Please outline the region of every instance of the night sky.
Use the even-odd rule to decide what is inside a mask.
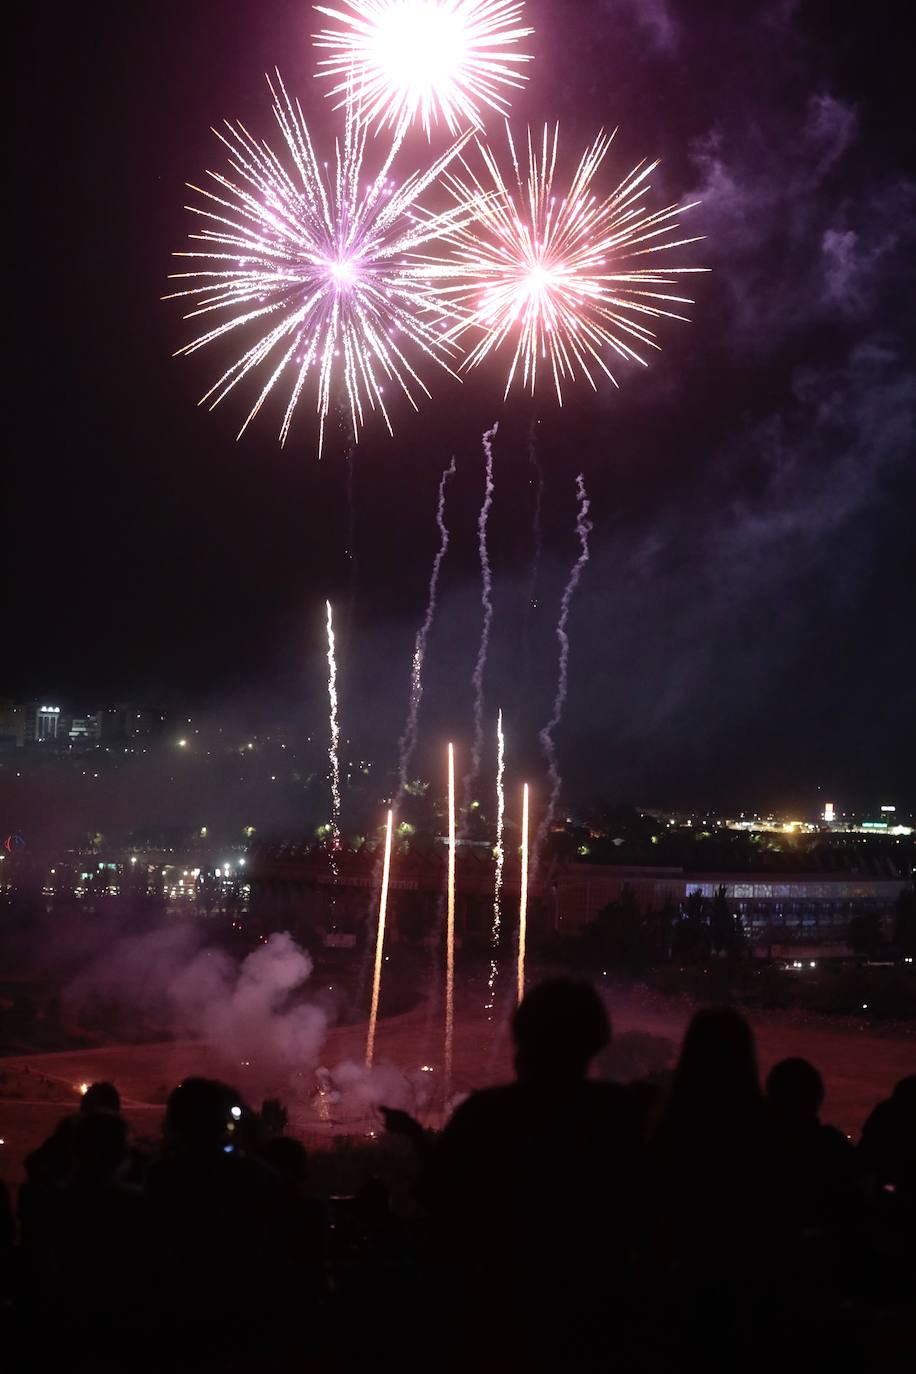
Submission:
[[[458,465],[447,517],[453,534],[431,646],[421,734],[425,762],[444,736],[471,737],[471,677],[481,621],[475,523],[484,488],[480,431],[500,419],[490,540],[496,612],[486,702],[506,710],[513,758],[534,770],[556,678],[554,619],[575,551],[575,473],[583,471],[593,503],[593,556],[572,611],[570,701],[558,741],[568,795],[666,803],[752,805],[914,803],[914,497],[914,184],[901,3],[672,0],[528,0],[535,62],[513,108],[517,123],[559,118],[567,165],[602,126],[619,126],[606,180],[649,155],[662,157],[655,202],[702,198],[689,227],[707,239],[688,252],[712,274],[693,280],[693,323],[662,322],[663,349],[649,368],[620,368],[621,389],[573,387],[561,412],[549,390],[503,402],[504,359],[459,385],[442,373],[420,415],[397,406],[394,439],[371,422],[357,451],[352,485],[355,567],[349,562],[346,438],[338,425],[317,463],[314,417],[304,405],[285,451],[276,443],[276,406],[234,442],[254,389],[209,413],[195,404],[216,377],[216,355],[170,356],[191,335],[176,304],[159,301],[189,225],[183,184],[224,161],[209,126],[229,116],[274,139],[265,72],[276,65],[302,101],[316,140],[328,146],[339,121],[313,78],[315,16],[304,0],[100,0],[81,6],[51,2],[25,8],[16,53],[18,126],[10,150],[18,166],[10,206],[19,242],[9,265],[18,299],[4,499],[6,570],[0,695],[54,694],[89,708],[116,698],[316,721],[322,704],[323,598],[339,606],[343,727],[388,768],[406,708],[411,650],[435,545],[436,483],[453,453]],[[545,484],[536,607],[527,614],[537,476],[528,448],[531,429]],[[425,139],[411,135],[400,157],[406,171],[428,156]]]

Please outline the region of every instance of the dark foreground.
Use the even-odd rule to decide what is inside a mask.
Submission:
[[[471,1094],[437,1133],[424,1128],[406,1111],[381,1109],[388,1135],[311,1155],[289,1131],[286,1111],[274,1100],[253,1111],[237,1089],[213,1078],[187,1078],[169,1094],[161,1135],[132,1136],[115,1088],[94,1086],[25,1160],[26,1181],[0,1211],[2,1314],[14,1368],[268,1371],[382,1369],[468,1371],[767,1369],[779,1365],[868,1369],[909,1369],[916,1349],[913,1225],[916,1196],[916,1076],[903,1079],[867,1116],[858,1145],[821,1118],[824,1085],[815,1067],[797,1056],[772,1065],[762,1088],[751,1027],[732,1009],[700,1012],[692,1019],[665,1087],[644,1078],[625,1085],[587,1078],[590,1064],[611,1052],[604,1006],[587,985],[560,980],[530,992],[513,1025],[515,1082]]]

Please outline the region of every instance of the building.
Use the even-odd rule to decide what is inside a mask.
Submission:
[[[668,905],[683,913],[695,892],[711,900],[723,887],[734,912],[757,943],[842,945],[852,917],[869,913],[886,916],[911,877],[907,864],[861,845],[848,850],[816,847],[800,855],[775,855],[767,867],[742,872],[658,865],[612,864],[549,860],[529,892],[529,928],[533,939],[553,935],[574,936],[627,890],[644,912]],[[380,879],[380,851],[366,846],[336,853],[332,867],[330,850],[318,845],[255,846],[248,855],[252,913],[270,927],[281,923],[301,936],[347,947],[361,946],[375,929]],[[391,941],[423,942],[438,939],[446,877],[446,848],[438,846],[427,851],[395,853],[392,862],[387,922]],[[490,938],[493,916],[494,863],[490,855],[459,851],[456,868],[456,933],[459,942],[483,948]],[[507,928],[514,931],[519,901],[519,872],[514,862],[504,870],[502,917]]]
[[[908,871],[884,854],[871,855],[860,847],[853,851],[813,850],[804,855],[805,868],[789,862],[758,871],[690,870],[683,867],[622,866],[579,863],[555,866],[551,874],[551,897],[555,930],[574,935],[608,904],[620,900],[624,887],[629,888],[642,911],[657,910],[667,902],[683,912],[695,892],[710,900],[723,887],[733,910],[753,937],[830,943],[843,942],[851,918],[868,913],[887,915],[911,879]]]
[[[75,717],[71,720],[68,734],[71,743],[89,745],[97,743],[101,740],[102,728],[101,716],[98,712],[81,717]]]

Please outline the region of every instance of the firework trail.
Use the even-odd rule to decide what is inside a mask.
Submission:
[[[517,1000],[520,1004],[524,997],[527,930],[527,917],[529,870],[529,787],[526,782],[523,790],[520,897],[519,916],[517,978]]]
[[[497,720],[497,776],[496,781],[497,803],[497,813],[493,920],[491,934],[491,953],[486,1010],[491,1013],[494,1005],[495,985],[498,969],[498,952],[501,922],[501,899],[504,859],[504,821],[505,807],[504,784],[505,744],[502,722],[502,712],[500,708]]]
[[[531,566],[524,605],[522,631],[526,662],[530,672],[530,646],[529,635],[531,614],[536,604],[535,598],[542,548],[541,511],[545,484],[544,473],[538,457],[535,439],[535,418],[532,414],[528,438],[528,461],[535,471],[537,480],[532,521],[533,549]]]
[[[509,106],[502,88],[520,88],[526,80],[519,69],[531,56],[506,50],[518,40],[533,33],[531,26],[518,27],[523,8],[522,0],[340,0],[344,10],[315,4],[314,8],[341,25],[312,36],[315,46],[329,50],[332,55],[319,61],[319,77],[339,78],[327,95],[340,97],[337,105],[349,102],[357,86],[360,117],[379,127],[394,127],[401,135],[414,120],[422,124],[428,138],[440,119],[452,133],[468,125],[481,126],[480,103],[503,113]]]
[[[455,785],[454,746],[450,742],[448,748],[448,866],[447,889],[445,1049],[444,1058],[444,1089],[446,1103],[451,1096],[453,1057],[454,1018],[454,963],[455,941],[455,878],[456,836]]]
[[[554,817],[561,785],[554,740],[554,733],[562,718],[568,687],[569,642],[567,628],[572,599],[584,569],[589,560],[589,536],[593,527],[588,518],[590,504],[585,488],[583,474],[578,474],[576,481],[578,507],[576,530],[580,546],[579,556],[574,564],[561,600],[561,609],[555,633],[559,642],[558,683],[551,716],[547,724],[538,734],[547,763],[550,788],[547,805],[537,832],[534,857],[536,862]]]
[[[478,519],[478,541],[481,572],[481,599],[483,618],[478,653],[472,678],[474,693],[474,734],[470,770],[463,780],[464,804],[465,816],[472,800],[472,791],[480,770],[484,739],[484,679],[493,614],[492,595],[492,577],[487,544],[487,526],[494,492],[492,442],[498,430],[498,420],[482,437],[485,459],[485,493]]]
[[[689,299],[664,291],[681,275],[705,269],[668,266],[663,256],[655,267],[637,265],[697,239],[675,239],[676,216],[694,207],[671,205],[652,212],[643,201],[651,187],[647,179],[659,163],[640,162],[609,195],[595,189],[595,181],[614,136],[601,133],[583,154],[567,191],[553,189],[558,149],[558,126],[536,139],[528,129],[525,173],[507,122],[506,129],[511,166],[505,173],[493,151],[478,138],[475,143],[484,167],[479,173],[464,156],[458,158],[459,171],[447,170],[442,179],[460,207],[472,195],[478,196],[478,214],[443,232],[453,254],[449,267],[429,263],[430,271],[444,280],[439,297],[465,313],[442,337],[453,342],[470,331],[475,339],[461,364],[464,369],[476,367],[509,339],[512,353],[504,395],[517,377],[534,394],[538,364],[549,371],[561,406],[563,386],[582,375],[595,390],[598,368],[617,386],[606,359],[612,355],[645,365],[641,350],[659,348],[651,325],[659,318],[687,319],[669,307],[693,304]]]
[[[390,808],[387,813],[387,823],[384,853],[384,861],[379,909],[370,1017],[368,1030],[365,1062],[367,1068],[371,1068],[374,1055],[375,1038],[380,994],[380,986],[389,885],[392,833],[393,813]]]
[[[335,165],[319,162],[299,102],[291,99],[277,73],[276,86],[268,80],[284,150],[282,156],[240,124],[227,123],[215,134],[228,152],[229,174],[208,171],[210,189],[189,185],[204,202],[186,207],[203,225],[190,237],[195,246],[174,256],[192,260],[190,270],[171,276],[185,284],[165,299],[181,299],[189,306],[186,318],[220,320],[177,351],[185,356],[227,336],[253,338],[201,400],[213,408],[251,372],[265,379],[239,434],[243,433],[275,388],[284,387],[288,397],[279,437],[285,444],[293,416],[310,377],[316,377],[319,457],[331,399],[341,381],[355,441],[365,420],[366,407],[379,411],[390,433],[392,428],[384,393],[388,382],[417,409],[414,389],[430,394],[415,367],[424,358],[446,369],[455,349],[443,339],[444,329],[459,318],[430,288],[429,264],[416,259],[415,250],[476,213],[476,205],[457,206],[441,215],[424,211],[418,201],[472,135],[465,133],[442,156],[399,183],[390,173],[401,140],[392,141],[374,178],[364,168],[368,130],[348,103],[343,139],[335,144]]]
[[[338,715],[337,671],[332,609],[330,601],[326,601],[327,617],[327,646],[329,717],[329,774],[331,798],[331,817],[332,851],[336,852],[340,847],[340,829],[341,805],[339,750],[340,733]]]
[[[396,813],[406,791],[408,780],[408,770],[417,742],[418,714],[423,692],[422,675],[424,659],[436,609],[439,574],[449,543],[449,533],[444,520],[446,484],[456,471],[454,456],[448,468],[443,471],[439,485],[436,519],[441,542],[432,564],[425,616],[416,636],[412,665],[409,707],[405,727],[399,742],[399,785],[394,807]]]

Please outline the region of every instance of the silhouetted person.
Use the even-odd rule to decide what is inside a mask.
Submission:
[[[193,1368],[200,1359],[224,1362],[283,1344],[294,1321],[309,1323],[316,1294],[308,1292],[304,1280],[296,1284],[301,1218],[290,1204],[290,1186],[268,1165],[243,1153],[235,1144],[237,1127],[247,1109],[234,1089],[213,1080],[188,1078],[167,1099],[164,1158],[149,1169],[146,1187],[156,1239],[157,1268],[161,1277],[164,1326],[171,1339],[166,1356],[173,1366]],[[290,1296],[297,1289],[298,1310],[290,1307]]]
[[[916,1075],[909,1075],[897,1083],[890,1098],[878,1103],[865,1122],[858,1148],[859,1169],[881,1188],[891,1188],[898,1192],[911,1204],[916,1203]]]
[[[99,1081],[89,1085],[80,1102],[80,1111],[84,1114],[89,1114],[100,1111],[119,1113],[121,1109],[121,1101],[119,1092],[115,1085],[106,1081]]]
[[[627,1268],[641,1186],[639,1124],[626,1087],[587,1079],[590,1061],[610,1041],[610,1025],[602,1000],[588,983],[559,979],[533,988],[516,1012],[512,1024],[517,1082],[473,1093],[456,1111],[443,1132],[429,1169],[429,1198],[435,1213],[445,1267],[454,1266],[459,1287],[450,1310],[462,1313],[461,1327],[469,1346],[446,1352],[481,1369],[527,1369],[606,1366],[608,1326],[617,1323],[611,1343],[621,1349],[620,1312],[611,1317]]]
[[[144,1199],[139,1189],[125,1184],[121,1177],[128,1158],[126,1121],[116,1113],[95,1109],[79,1116],[73,1136],[75,1174],[61,1192],[54,1219],[52,1246],[52,1309],[59,1315],[68,1350],[76,1351],[83,1364],[96,1366],[109,1361],[123,1363],[122,1342],[142,1326],[148,1297],[148,1237],[146,1233]]]
[[[768,1184],[771,1160],[771,1137],[759,1079],[753,1034],[744,1016],[731,1008],[708,1008],[695,1013],[688,1027],[670,1085],[662,1100],[651,1142],[656,1226],[652,1248],[663,1305],[670,1308],[667,1334],[675,1352],[679,1343],[695,1341],[706,1357],[722,1361],[731,1342],[749,1340],[749,1330],[762,1315],[754,1304],[768,1278],[773,1219]]]
[[[772,1162],[779,1205],[789,1227],[798,1231],[811,1224],[824,1225],[830,1220],[830,1212],[841,1204],[840,1191],[853,1180],[854,1151],[851,1143],[837,1128],[820,1123],[820,1112],[825,1093],[822,1077],[815,1067],[802,1058],[794,1057],[779,1061],[767,1076],[765,1093],[775,1152]]]

